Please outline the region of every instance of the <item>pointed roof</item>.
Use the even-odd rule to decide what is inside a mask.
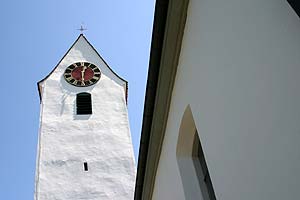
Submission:
[[[81,38],[83,38],[86,42],[96,53],[99,57],[105,64],[112,73],[121,80],[125,82],[126,86],[125,94],[126,102],[127,104],[128,96],[128,81],[127,81],[121,77],[111,69],[111,68],[97,51],[93,46],[86,38],[83,34],[80,34],[73,44],[72,45],[60,60],[50,73],[44,78],[38,82],[37,83],[40,100],[40,102],[42,101],[42,97],[41,95],[42,91],[42,87],[41,84],[54,72],[62,61],[68,54],[70,51],[79,40]]]

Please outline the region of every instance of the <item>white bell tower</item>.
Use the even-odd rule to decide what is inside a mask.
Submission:
[[[127,82],[115,73],[111,69],[82,34],[81,34],[50,74],[38,83],[38,87],[41,100],[40,109],[40,126],[37,159],[36,176],[35,200],[133,200],[136,169],[134,163],[134,157],[127,112]]]

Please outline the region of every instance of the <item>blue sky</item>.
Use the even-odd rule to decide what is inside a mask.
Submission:
[[[12,0],[8,1],[1,1],[0,5],[1,9],[0,17],[1,35],[1,47],[0,51],[1,59],[1,90],[0,107],[1,111],[0,120],[1,129],[0,150],[0,200],[33,200],[36,150],[39,122],[39,98],[36,83],[43,78],[51,71],[80,34],[77,30],[82,22],[88,29],[85,33],[86,37],[102,56],[114,71],[129,82],[129,115],[135,155],[137,157],[141,128],[144,99],[149,58],[154,8],[154,0],[112,0],[108,1],[90,0],[85,1],[73,0],[53,0],[43,1],[33,0],[21,1]]]

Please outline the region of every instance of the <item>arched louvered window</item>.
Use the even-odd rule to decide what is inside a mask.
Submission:
[[[80,115],[88,114],[92,114],[92,107],[91,94],[85,92],[77,94],[76,101],[76,106],[77,114]]]

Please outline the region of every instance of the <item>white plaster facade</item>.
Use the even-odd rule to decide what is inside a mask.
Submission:
[[[127,82],[122,79],[115,74],[111,70],[88,42],[84,36],[81,34],[74,44],[51,74],[44,80],[39,83],[41,99],[40,123],[40,127],[36,173],[36,184],[35,199],[38,200],[112,200],[132,200],[134,191],[135,175],[136,171],[134,161],[134,157],[127,112],[126,98],[127,86]],[[87,87],[76,87],[71,85],[66,82],[63,76],[64,71],[70,64],[82,61],[91,62],[100,68],[102,74],[100,80],[94,85]],[[81,92],[87,92],[91,94],[93,114],[89,115],[76,115],[75,104],[76,94]],[[84,171],[83,166],[84,161],[88,163],[88,171]]]
[[[164,139],[156,176],[152,200],[202,200],[200,189],[197,185],[195,170],[191,168],[187,172],[190,178],[189,185],[184,186],[178,165],[178,156],[176,152],[180,127],[184,113],[190,106],[192,115],[199,134],[216,195],[217,200],[266,200],[299,199],[300,169],[300,71],[300,19],[285,0],[190,0],[180,56]],[[185,195],[184,187],[194,188],[192,195]]]

